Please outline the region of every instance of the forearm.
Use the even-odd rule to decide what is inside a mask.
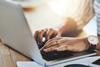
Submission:
[[[87,0],[82,3],[84,5],[79,5],[82,7],[79,7],[79,11],[81,12],[76,12],[77,16],[75,17],[67,18],[67,19],[65,23],[59,30],[62,34],[65,33],[70,33],[68,34],[76,33],[80,33],[80,32],[83,28],[93,16],[94,15],[93,11],[93,7],[90,5],[92,5],[91,1],[93,0]]]
[[[60,27],[58,31],[60,32],[62,36],[73,36],[71,37],[75,36],[75,37],[79,35],[83,30],[83,28],[87,22],[85,22],[81,20],[82,21],[77,21],[76,18],[67,18],[64,24]],[[87,19],[86,18],[86,20],[87,20]]]
[[[94,15],[93,6],[93,2],[92,1],[94,0],[86,0],[84,3],[84,4],[81,9],[79,18],[77,19],[77,23],[78,29],[82,29],[89,21]]]
[[[64,25],[59,28],[59,32],[62,34],[67,33],[69,33],[72,34],[70,33],[77,30],[77,25],[75,19],[71,18],[67,18],[64,24]]]

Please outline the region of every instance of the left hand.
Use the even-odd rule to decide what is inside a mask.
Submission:
[[[44,28],[46,29],[38,30],[36,31],[34,35],[34,37],[39,46],[40,49],[45,43],[46,42],[50,39],[51,39],[57,36],[58,35],[58,31],[55,30],[51,28]],[[43,38],[45,38],[45,40],[43,42]]]
[[[75,38],[61,37],[57,38],[50,39],[48,42],[47,40],[46,44],[39,50],[43,50],[45,52],[58,51],[67,51],[80,52],[84,51],[88,49],[90,45],[87,43],[85,42],[88,42],[84,40],[87,38],[82,38],[84,39],[80,38],[81,39],[77,38],[79,39]]]

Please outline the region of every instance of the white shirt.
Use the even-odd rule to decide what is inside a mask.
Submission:
[[[97,33],[100,34],[100,0],[95,0],[94,3],[94,8],[96,17],[97,25]]]

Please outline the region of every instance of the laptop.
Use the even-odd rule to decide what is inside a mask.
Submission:
[[[27,56],[33,59],[34,61],[43,66],[51,66],[59,64],[61,64],[77,59],[82,58],[93,55],[97,54],[94,52],[96,51],[87,51],[79,53],[75,53],[66,51],[60,52],[56,52],[46,53],[48,54],[41,52],[40,51],[38,47],[38,44],[36,42],[34,38],[34,33],[35,32],[31,31],[36,29],[32,29],[29,24],[25,18],[23,11],[21,7],[22,6],[20,6],[16,4],[11,3],[4,1],[0,1],[0,38],[2,39],[3,43],[5,43],[9,46],[18,51],[26,56]],[[35,26],[34,23],[33,26]]]

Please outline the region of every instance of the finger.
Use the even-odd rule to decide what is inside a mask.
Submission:
[[[54,38],[57,34],[57,31],[52,29],[48,29],[47,34],[48,35],[48,39]]]
[[[48,43],[54,41],[56,41],[62,39],[62,37],[57,37],[50,39],[46,42]]]
[[[43,38],[44,32],[45,34],[44,30],[40,30],[42,31],[37,31],[36,34],[38,35],[35,35],[36,40],[37,38],[37,43],[39,47],[39,48],[43,47],[44,44],[42,40]],[[37,36],[37,37],[36,38],[36,36]]]
[[[58,33],[59,32],[55,31],[53,36],[51,37],[54,37],[58,35]]]
[[[39,43],[42,48],[43,43],[42,40],[43,36],[42,35],[43,31],[39,31],[38,38]]]
[[[54,38],[50,40],[45,44],[45,48],[46,48],[58,45],[66,44],[67,43],[67,39],[65,38]]]
[[[39,50],[42,50],[50,47],[54,45],[58,45],[57,44],[56,42],[52,42],[50,43],[45,45]]]
[[[41,30],[39,33],[39,37],[41,44],[43,42],[43,38],[46,32],[46,28],[45,30]]]
[[[55,38],[53,39],[49,39],[51,40],[47,41],[44,47],[45,48],[52,47],[50,46],[54,46],[59,43],[56,42],[60,39],[62,38]]]
[[[47,37],[48,40],[54,37],[54,31],[50,31]]]
[[[45,52],[57,51],[57,48],[56,50],[57,47],[49,47],[51,48],[43,49],[44,53]]]
[[[41,44],[39,38],[39,31],[36,31],[34,35],[34,37],[36,41],[39,48],[41,48]]]
[[[38,39],[38,35],[39,31],[37,31],[34,33],[34,37],[36,41]]]
[[[57,45],[47,48],[46,48],[42,50],[46,52],[57,51],[66,51],[67,50],[67,46],[65,44],[63,45]]]
[[[47,39],[50,39],[51,34],[52,36],[53,30],[51,29],[52,28],[48,29],[46,33],[47,37]]]
[[[61,43],[57,43],[57,41],[52,41],[51,43],[44,45],[42,49],[41,50],[53,47],[57,47],[58,48],[59,47],[58,51],[60,51],[60,49],[64,50],[66,48],[65,45],[68,46],[66,44],[68,43],[66,41]],[[60,48],[60,47],[61,47],[62,48]],[[64,47],[64,48],[63,49],[63,47]]]
[[[52,31],[54,32],[51,32],[49,36],[50,36],[49,39],[51,39],[57,36],[58,32],[55,31],[56,32]]]
[[[34,35],[34,37],[38,45],[39,46],[40,46],[39,35],[39,31],[36,31]]]
[[[51,28],[49,29],[48,29],[46,34],[48,34],[54,29]]]
[[[50,40],[46,42],[46,44],[39,50],[42,50],[46,48],[50,48],[49,47],[57,45],[57,40],[61,39],[61,37],[57,38],[49,39]]]

